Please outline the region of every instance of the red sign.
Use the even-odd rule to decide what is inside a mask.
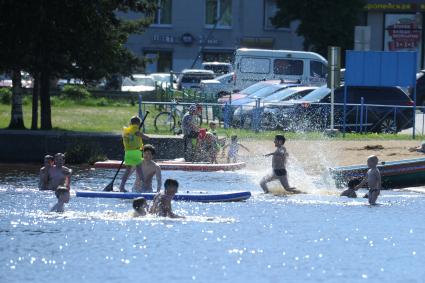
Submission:
[[[398,23],[391,25],[387,26],[388,33],[392,40],[388,42],[388,49],[391,51],[395,51],[403,49],[417,48],[421,38],[421,31],[418,27],[416,22],[412,22]]]

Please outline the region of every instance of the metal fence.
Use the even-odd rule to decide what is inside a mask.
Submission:
[[[330,127],[330,103],[304,103],[271,105],[262,103],[259,99],[244,105],[239,105],[212,103],[196,100],[203,107],[202,118],[203,124],[212,121],[218,121],[223,128],[242,128],[257,131],[275,130],[294,131],[324,131]],[[413,106],[366,104],[347,104],[346,119],[344,119],[342,110],[345,104],[335,103],[335,128],[342,131],[345,123],[347,132],[366,133],[377,132],[394,134],[398,132],[409,134],[413,126]],[[140,95],[140,111],[144,112],[147,106],[152,105],[165,111],[177,112],[176,120],[181,119],[188,106],[194,102],[176,100],[164,102],[144,101]],[[423,135],[425,130],[425,107],[416,107],[416,132]]]

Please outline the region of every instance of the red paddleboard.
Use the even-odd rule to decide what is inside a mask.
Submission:
[[[163,170],[169,170],[192,171],[201,171],[205,172],[220,171],[230,171],[242,169],[246,166],[245,162],[215,164],[200,162],[201,163],[169,160],[167,161],[162,161],[156,162],[161,168]],[[94,164],[94,168],[113,169],[118,169],[122,161],[116,160],[109,160],[105,161],[99,161]]]

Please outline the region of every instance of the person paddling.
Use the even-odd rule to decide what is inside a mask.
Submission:
[[[122,177],[121,183],[118,189],[122,192],[127,192],[125,189],[125,185],[132,171],[132,168],[135,168],[137,176],[143,183],[144,179],[141,163],[142,163],[142,152],[141,152],[143,145],[142,137],[146,136],[140,132],[139,127],[141,123],[141,119],[137,116],[133,116],[130,120],[130,123],[128,127],[124,127],[122,136],[124,147],[125,154],[124,159],[126,169]]]

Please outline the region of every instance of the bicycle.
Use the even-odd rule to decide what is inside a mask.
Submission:
[[[173,100],[169,111],[164,111],[157,114],[154,120],[154,127],[156,131],[161,132],[174,132],[174,134],[181,134],[182,130],[181,129],[181,121],[185,112],[185,107],[181,106],[182,110],[178,109],[179,103],[175,100]],[[202,122],[202,115],[196,115],[196,124],[201,126]],[[177,124],[180,128],[176,128],[176,118],[178,119]]]

